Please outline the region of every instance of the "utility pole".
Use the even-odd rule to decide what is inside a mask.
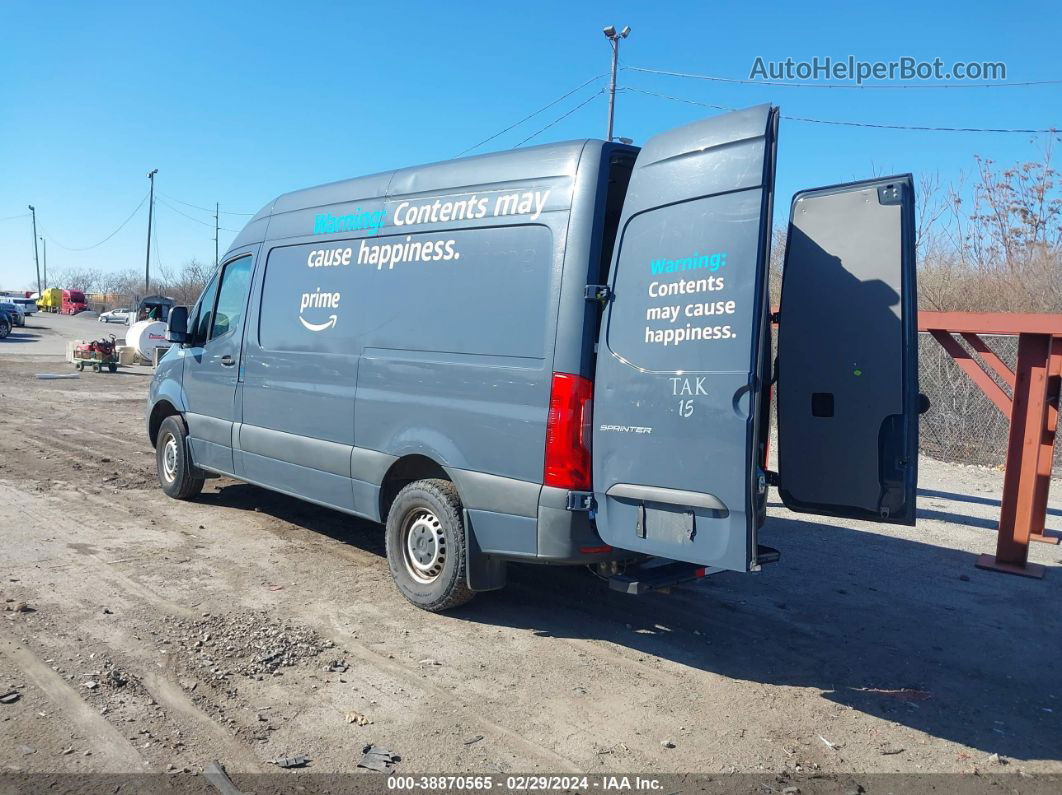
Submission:
[[[606,141],[613,141],[615,98],[617,78],[619,44],[620,40],[629,36],[632,28],[625,26],[618,34],[615,27],[610,25],[603,29],[604,35],[609,39],[612,49],[611,72],[609,95],[607,130]]]
[[[219,228],[219,203],[216,203],[215,222],[215,235],[214,239],[215,245],[215,268],[218,266],[218,250]]]
[[[40,239],[42,247],[43,259],[43,283],[46,288],[48,283],[47,276],[47,267],[46,244],[46,239],[42,236],[38,239]]]
[[[34,251],[37,277],[38,295],[39,299],[41,296],[41,281],[40,266],[38,254],[36,220],[35,209],[33,205],[28,205],[28,207],[31,211],[33,219],[33,229]]]
[[[149,212],[147,242],[145,270],[145,295],[151,294],[149,286],[150,280],[150,253],[153,217],[154,191],[154,178],[159,169],[154,169],[147,174],[150,181],[149,202]]]

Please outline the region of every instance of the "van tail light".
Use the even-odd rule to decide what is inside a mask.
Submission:
[[[592,382],[577,375],[555,372],[552,377],[551,392],[546,430],[545,460],[543,481],[546,486],[585,491],[591,490],[591,444]]]

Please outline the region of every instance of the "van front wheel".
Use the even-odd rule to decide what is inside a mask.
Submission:
[[[467,586],[465,531],[462,506],[456,489],[451,482],[441,479],[427,479],[408,484],[398,494],[388,514],[386,528],[386,555],[393,578],[401,594],[417,607],[433,612],[439,612],[459,606],[469,601],[475,595]]]
[[[192,476],[192,466],[189,458],[184,425],[178,416],[169,416],[161,424],[157,438],[156,453],[158,476],[161,487],[167,495],[176,499],[187,500],[199,494],[204,484],[204,478]]]

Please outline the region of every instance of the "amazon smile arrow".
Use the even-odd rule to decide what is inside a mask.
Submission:
[[[330,328],[336,325],[337,321],[337,316],[334,314],[329,317],[329,320],[323,323],[316,324],[307,322],[300,314],[299,320],[306,329],[316,332],[322,331]]]

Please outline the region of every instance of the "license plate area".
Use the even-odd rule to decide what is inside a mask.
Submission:
[[[635,537],[644,539],[679,544],[693,544],[697,531],[697,519],[694,509],[680,506],[665,506],[657,504],[642,504],[635,507]]]

